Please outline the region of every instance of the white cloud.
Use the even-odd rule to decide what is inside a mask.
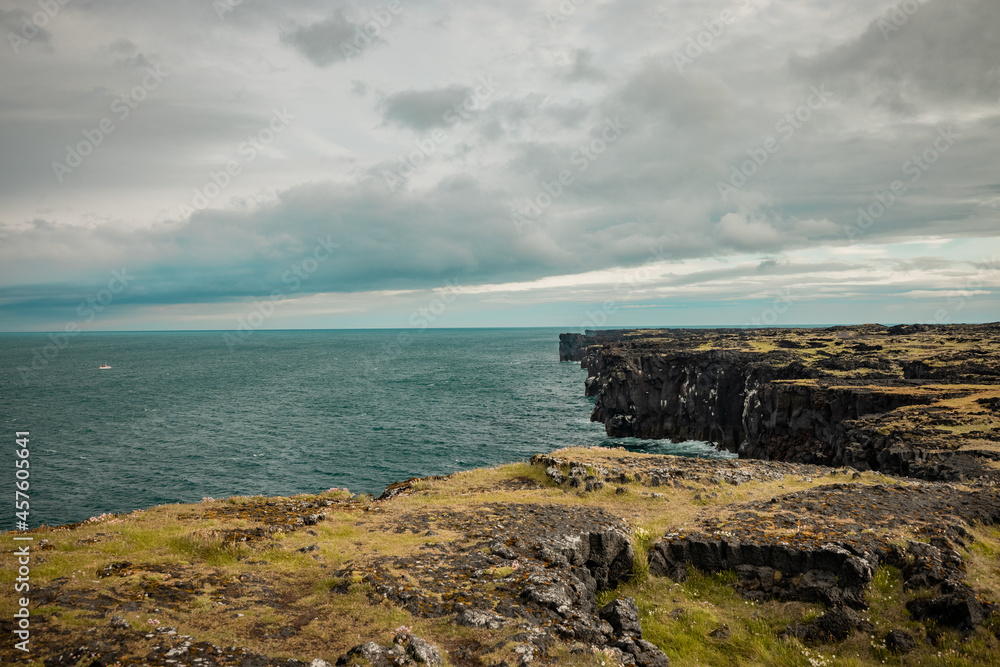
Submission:
[[[657,247],[672,260],[669,271],[630,286],[629,299],[703,298],[732,302],[752,286],[756,295],[798,280],[803,287],[848,301],[863,290],[875,301],[890,298],[880,284],[928,295],[996,249],[1000,120],[995,1],[929,2],[904,26],[884,39],[876,24],[887,3],[755,3],[682,72],[672,55],[732,1],[587,2],[555,27],[545,19],[545,3],[408,3],[356,57],[346,58],[340,44],[371,20],[378,3],[342,11],[318,0],[290,3],[244,2],[220,19],[207,2],[75,2],[51,20],[29,47],[0,61],[0,146],[0,260],[0,298],[29,321],[33,312],[73,298],[121,261],[141,261],[146,270],[142,318],[170,303],[211,305],[265,291],[318,233],[334,233],[347,248],[344,261],[319,273],[310,288],[333,304],[337,294],[370,293],[374,309],[398,307],[385,291],[426,289],[458,276],[473,296],[564,302],[606,296],[601,287],[637,271]],[[60,184],[50,166],[88,135],[141,78],[145,65],[159,63],[171,74]],[[203,212],[178,220],[177,208],[240,152],[241,143],[264,128],[276,107],[293,111],[295,123],[241,170]],[[776,125],[823,84],[836,94],[834,102],[809,115],[728,202],[720,200],[717,183],[780,131]],[[519,234],[510,221],[510,208],[543,195],[564,170],[572,176],[529,229]],[[852,244],[843,231],[895,181],[905,179],[908,189]],[[910,182],[905,166],[931,146],[941,125],[956,125],[961,137],[937,163]],[[501,82],[496,93],[460,123],[441,123],[442,113],[468,97],[483,76]],[[382,174],[414,156],[411,175],[395,193],[385,187]],[[8,28],[37,5],[16,0],[0,16]],[[608,119],[620,119],[628,128],[611,144],[600,137]]]

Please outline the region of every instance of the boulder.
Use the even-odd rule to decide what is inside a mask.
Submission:
[[[631,544],[625,534],[616,530],[609,530],[597,533],[589,533],[589,555],[586,565],[597,582],[598,590],[612,588],[629,577],[632,573],[634,554]]]
[[[616,637],[630,637],[638,639],[642,639],[642,632],[638,608],[633,598],[625,597],[610,602],[599,610],[599,617],[609,623],[612,627]]]
[[[113,628],[127,629],[131,627],[129,623],[126,619],[119,615],[114,615],[111,619],[109,625]]]
[[[406,645],[408,655],[419,665],[428,665],[432,667],[438,667],[444,664],[440,651],[433,645],[419,637],[411,634]]]
[[[916,640],[908,633],[899,629],[895,629],[886,634],[884,639],[884,643],[889,650],[898,654],[904,654],[916,649]]]
[[[458,625],[475,628],[486,629],[498,629],[505,626],[508,622],[506,618],[491,611],[482,610],[469,607],[463,607],[457,612],[456,621]]]
[[[368,662],[371,667],[392,667],[391,659],[388,657],[386,648],[373,641],[355,646],[337,660],[336,665],[342,667],[353,664],[354,661],[359,658]]]
[[[918,620],[930,619],[940,624],[965,631],[971,630],[982,623],[985,617],[983,606],[971,590],[959,590],[942,596],[917,598],[908,602],[906,606],[912,617]]]
[[[650,642],[642,639],[634,639],[630,637],[624,637],[611,644],[611,647],[618,649],[634,658],[637,667],[669,667],[669,658],[660,649]]]
[[[443,661],[440,651],[430,643],[415,635],[397,635],[396,641],[400,642],[387,647],[372,641],[354,647],[336,661],[336,666],[343,667],[354,665],[358,659],[364,660],[369,667],[398,667],[428,665],[432,667],[439,667],[443,665]]]
[[[813,645],[843,641],[856,631],[872,632],[873,626],[862,618],[857,612],[850,608],[841,606],[831,609],[821,616],[808,624],[791,626],[786,632],[798,638],[808,645]]]
[[[563,484],[566,480],[565,476],[559,469],[554,466],[549,466],[546,470],[546,474],[554,483],[559,485]]]

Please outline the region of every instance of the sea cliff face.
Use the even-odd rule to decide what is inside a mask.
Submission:
[[[1000,329],[997,325],[894,328],[867,325],[819,330],[678,330],[608,331],[560,336],[560,359],[578,360],[587,371],[586,394],[595,398],[592,420],[604,423],[609,436],[651,439],[706,440],[744,457],[871,469],[932,479],[960,479],[991,474],[1000,446],[1000,414],[992,407],[1000,394]]]

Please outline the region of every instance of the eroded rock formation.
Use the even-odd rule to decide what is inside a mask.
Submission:
[[[560,336],[560,359],[579,360],[588,373],[586,394],[595,398],[592,420],[603,422],[609,436],[708,441],[745,457],[872,469],[930,479],[958,480],[996,474],[992,462],[1000,459],[1000,415],[993,407],[1000,399],[1000,324],[921,327],[882,327],[878,325],[824,329],[603,331]]]

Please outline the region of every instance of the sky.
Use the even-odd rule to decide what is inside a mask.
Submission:
[[[0,331],[39,331],[556,326],[571,330],[608,326],[763,325],[1000,321],[1000,4],[994,0],[799,0],[510,0],[502,3],[401,0],[358,2],[248,0],[0,0]]]

